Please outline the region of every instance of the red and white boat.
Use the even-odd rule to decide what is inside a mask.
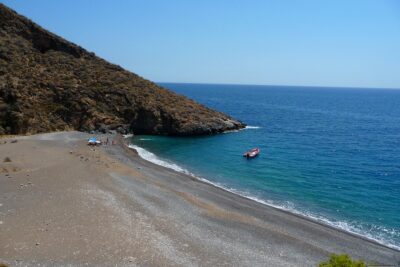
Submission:
[[[255,158],[260,153],[260,149],[259,148],[256,148],[252,149],[244,153],[243,156],[249,159],[250,158]]]

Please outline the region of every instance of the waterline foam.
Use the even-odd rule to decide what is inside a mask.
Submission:
[[[161,159],[151,152],[144,149],[135,145],[130,144],[129,147],[136,150],[140,157],[148,161],[157,165],[165,167],[173,170],[179,172],[189,175],[194,176],[194,175],[187,170],[174,163]]]
[[[352,223],[339,220],[335,221],[308,211],[302,211],[296,207],[294,203],[287,201],[281,203],[271,200],[266,200],[255,197],[248,192],[244,192],[219,183],[213,182],[207,179],[195,175],[186,169],[172,162],[160,158],[153,153],[136,145],[130,144],[129,148],[135,149],[140,157],[154,164],[165,167],[184,174],[189,175],[201,181],[232,193],[268,206],[272,207],[298,215],[303,216],[330,226],[350,233],[361,237],[366,238],[381,244],[395,249],[400,250],[400,245],[395,244],[390,240],[386,240],[385,237],[377,236],[372,235],[374,229],[370,229],[370,232],[363,231],[360,227],[356,227],[360,224],[356,222]],[[400,231],[395,229],[382,229],[386,232],[396,232],[396,234],[400,236]],[[249,126],[252,127],[258,127],[256,126]],[[249,128],[252,129],[257,129],[255,128]]]
[[[237,132],[243,130],[257,129],[261,129],[263,127],[257,126],[245,126],[247,127],[237,130],[229,130],[222,132],[225,133],[232,133]]]
[[[259,129],[263,127],[258,126],[248,126],[250,125],[247,126],[243,129]]]

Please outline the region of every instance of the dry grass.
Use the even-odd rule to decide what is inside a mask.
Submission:
[[[222,127],[232,127],[222,123],[229,118],[223,114],[207,108],[185,97],[176,94],[100,58],[76,45],[69,42],[45,30],[31,21],[0,4],[0,55],[0,133],[9,134],[31,134],[72,129],[88,131],[108,128],[123,133],[132,131],[136,133],[182,135],[215,133],[219,131],[233,129]],[[234,129],[244,126],[238,124]]]
[[[13,138],[17,137],[17,135],[0,135],[0,139]]]

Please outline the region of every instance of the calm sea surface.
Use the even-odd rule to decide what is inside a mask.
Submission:
[[[224,112],[250,125],[246,130],[206,137],[182,138],[147,136],[136,136],[132,141],[143,157],[158,164],[195,175],[219,186],[262,202],[311,217],[343,229],[369,237],[391,246],[400,248],[400,90],[358,89],[268,86],[225,85],[197,84],[161,84],[161,85],[206,105]],[[258,158],[249,161],[242,157],[243,152],[254,147],[259,147],[262,151]]]

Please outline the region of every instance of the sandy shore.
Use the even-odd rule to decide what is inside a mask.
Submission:
[[[134,152],[119,145],[96,148],[86,147],[87,134],[76,132],[64,132],[17,138],[19,142],[11,143],[11,138],[0,140],[0,261],[12,266],[221,266],[315,266],[319,262],[326,259],[330,253],[349,253],[352,257],[363,259],[369,263],[394,266],[400,266],[400,252],[376,243],[277,209],[243,198],[187,176],[142,160]],[[12,161],[3,162],[7,156]]]

